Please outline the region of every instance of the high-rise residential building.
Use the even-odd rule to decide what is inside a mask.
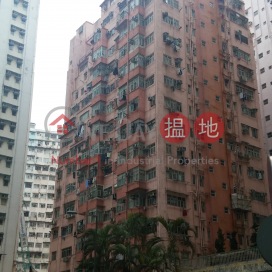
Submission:
[[[254,49],[255,53],[256,67],[257,80],[260,100],[260,108],[264,131],[265,142],[267,153],[272,157],[272,110],[269,106],[272,100],[272,96],[271,92],[272,88],[272,22],[272,2],[265,0],[256,1],[252,0],[245,0],[246,13],[249,21],[250,30],[252,34]]]
[[[0,195],[1,199],[0,208],[0,271],[12,271],[17,248],[16,240],[18,231],[18,224],[22,198],[22,190],[24,178],[26,151],[28,136],[32,96],[33,74],[36,40],[37,25],[39,6],[39,0],[0,0],[0,23],[1,27],[0,44],[0,81],[1,85],[0,98],[0,174]]]
[[[67,124],[69,132],[61,138],[60,163],[57,173],[56,194],[50,252],[50,272],[63,271],[74,271],[81,257],[80,238],[84,229],[100,227],[106,224],[123,220],[132,212],[141,212],[150,217],[162,216],[170,220],[182,217],[196,230],[196,236],[191,238],[197,254],[208,254],[214,252],[218,229],[222,229],[226,239],[235,235],[239,248],[249,247],[253,224],[257,224],[270,213],[266,159],[264,150],[256,78],[253,47],[243,2],[239,0],[183,0],[143,0],[121,1],[105,0],[101,5],[101,18],[94,24],[87,22],[80,27],[71,42],[66,98],[67,116],[71,119]],[[174,112],[187,116],[190,127],[189,136],[182,143],[166,142],[160,131],[160,123],[164,116]],[[225,130],[221,138],[213,143],[199,141],[194,132],[195,121],[204,112],[216,113],[223,121]],[[157,234],[163,236],[163,228],[158,225]]]
[[[52,225],[53,206],[54,202],[55,188],[55,175],[58,164],[56,159],[59,152],[59,141],[57,133],[47,132],[35,128],[35,124],[33,122],[30,127],[27,158],[24,181],[24,190],[23,194],[22,215],[20,230],[22,229],[26,230],[26,233],[18,232],[20,241],[16,261],[16,271],[29,271],[30,263],[35,270],[43,272],[48,271],[50,236]]]

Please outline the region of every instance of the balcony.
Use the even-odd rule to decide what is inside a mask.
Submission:
[[[231,196],[232,204],[232,208],[235,210],[240,210],[249,211],[251,210],[251,206],[250,199],[246,196],[242,194],[233,193]]]
[[[116,30],[120,32],[123,29],[127,27],[128,23],[128,12],[125,10],[124,10],[119,14],[119,18],[118,18],[116,26]]]
[[[247,154],[240,152],[238,152],[238,158],[243,161],[248,162],[249,162],[250,158],[251,157]]]

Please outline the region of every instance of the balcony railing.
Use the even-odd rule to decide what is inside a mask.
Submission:
[[[226,265],[238,262],[246,262],[256,260],[262,258],[260,253],[258,249],[256,248],[248,248],[250,249],[233,251],[228,253],[218,254],[203,256],[190,260],[186,260],[182,261],[183,267],[187,267],[189,271],[189,269],[194,269],[207,267],[211,266],[222,265]]]

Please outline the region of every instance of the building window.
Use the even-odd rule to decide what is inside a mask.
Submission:
[[[211,196],[215,197],[216,195],[216,191],[212,190],[211,191]]]
[[[185,180],[185,173],[177,170],[175,170],[171,168],[167,168],[166,170],[167,178],[175,181],[184,182]]]
[[[266,105],[268,104],[268,99],[264,99],[266,100],[263,100],[263,104]]]
[[[156,177],[156,168],[152,168],[152,169],[146,171],[145,177],[146,175],[146,180],[148,180],[152,179]]]
[[[174,18],[169,16],[167,12],[166,13],[164,12],[162,13],[163,21],[165,22],[172,26],[176,27],[174,28],[179,28],[180,25],[178,20],[174,19]]]
[[[225,190],[227,190],[227,184],[226,183],[222,183],[222,188]]]
[[[144,24],[146,26],[150,24],[153,20],[153,11],[152,13],[148,15],[145,19]]]
[[[154,84],[154,75],[151,76],[145,80],[145,88],[147,88],[152,85]]]
[[[225,214],[229,214],[229,208],[228,207],[224,207],[224,212]]]
[[[147,66],[154,62],[154,53],[152,53],[152,54],[146,57],[145,60],[145,66]]]
[[[268,132],[270,133],[267,133],[267,137],[270,138],[272,138],[272,132]]]
[[[147,146],[146,145],[145,152],[146,157],[147,156],[151,156],[155,154],[156,150],[156,147],[154,142],[153,144],[151,144]]]
[[[268,116],[265,116],[265,120],[268,121],[270,120],[270,115],[266,115]]]
[[[217,222],[218,220],[218,216],[216,215],[212,215],[212,220],[213,222]]]
[[[263,53],[261,53],[258,55],[259,59],[263,58]]]
[[[202,64],[203,62],[203,66],[204,64],[206,67],[207,63],[207,60],[203,60]]]
[[[166,144],[166,153],[167,155],[171,155],[172,153],[172,151],[171,146],[172,148],[171,144]]]
[[[147,128],[147,132],[153,130],[155,127],[156,123],[155,119],[152,120],[146,123]]]
[[[62,249],[62,258],[68,257],[72,255],[72,247],[70,247]]]
[[[148,46],[150,44],[154,41],[154,33],[151,33],[150,35],[145,38],[145,45]]]
[[[180,197],[171,195],[167,195],[167,204],[170,205],[183,208],[186,208],[186,201],[185,197]]]
[[[261,89],[265,89],[267,86],[265,82],[264,85],[263,83],[261,87],[263,88]]]
[[[203,39],[201,42],[202,46],[206,46],[206,43]]]
[[[261,74],[265,72],[265,68],[261,68],[260,71]]]

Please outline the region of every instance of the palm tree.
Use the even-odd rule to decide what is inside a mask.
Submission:
[[[126,222],[124,222],[123,226],[127,235],[127,236],[123,244],[117,244],[112,247],[113,251],[113,255],[115,259],[114,264],[114,268],[122,269],[122,271],[148,272],[149,271],[166,271],[161,269],[165,261],[165,250],[163,246],[161,238],[156,237],[157,221],[155,218],[148,218],[144,215],[140,213],[135,214],[130,214]],[[122,258],[117,258],[118,256],[122,256]]]
[[[134,271],[138,264],[139,248],[137,245],[134,245],[127,241],[126,242],[113,245],[111,248],[112,256],[112,266],[111,271],[119,271],[130,272]]]
[[[144,245],[149,234],[153,234],[154,237],[156,232],[157,226],[157,222],[155,218],[149,218],[144,215],[144,214],[140,213],[136,213],[134,214],[130,214],[124,226],[130,237],[130,238],[134,239],[134,243],[140,245]]]
[[[168,263],[168,268],[169,268],[174,271],[179,271],[179,268],[181,264],[180,253],[179,255],[180,250],[180,246],[184,246],[191,249],[192,254],[193,254],[195,249],[193,244],[190,239],[189,232],[190,231],[194,233],[195,235],[195,230],[191,228],[189,224],[183,219],[179,218],[175,220],[166,220],[166,219],[162,217],[158,217],[157,220],[165,229],[167,233],[168,237],[167,255]]]
[[[148,240],[147,240],[145,245],[144,246],[144,250],[140,252],[139,259],[139,263],[138,267],[136,271],[141,272],[156,272],[162,272],[166,271],[165,269],[167,261],[166,260],[166,250],[162,242],[163,242],[161,238],[159,237],[153,237]]]
[[[110,267],[111,261],[111,246],[112,244],[121,242],[123,238],[124,234],[122,230],[119,225],[110,224],[105,226],[105,227],[97,230],[93,229],[90,229],[85,232],[83,236],[83,258],[79,266],[80,269],[84,269],[86,271],[92,271],[95,267],[97,272],[108,271],[108,267]]]

